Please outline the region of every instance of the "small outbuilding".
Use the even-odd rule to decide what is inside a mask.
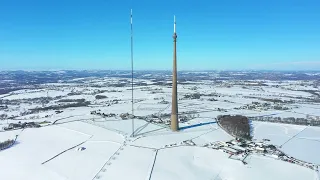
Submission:
[[[81,151],[83,151],[87,148],[83,147],[80,147],[76,150]]]

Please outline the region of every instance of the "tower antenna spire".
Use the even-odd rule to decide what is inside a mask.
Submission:
[[[131,32],[131,79],[132,77],[131,82],[132,90],[131,88],[132,94],[132,100],[131,98],[132,104],[131,102],[132,106],[132,117],[131,115],[132,121],[132,137],[134,137],[134,74],[133,69],[134,71],[133,64],[133,27],[132,8],[131,11],[130,16]]]
[[[176,33],[176,19],[174,14],[174,33]]]

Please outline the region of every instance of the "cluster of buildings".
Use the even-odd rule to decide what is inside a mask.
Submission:
[[[171,103],[165,100],[161,100],[163,101],[158,102],[158,104],[169,104]]]
[[[294,158],[283,153],[282,152],[282,156],[279,157],[279,159],[290,163],[295,164],[309,168],[317,171],[318,173],[319,169],[317,168],[320,168],[320,165],[318,165],[302,161]]]
[[[225,142],[221,141],[214,142],[203,145],[203,147],[211,148],[217,150],[224,152],[230,155],[229,158],[232,159],[238,160],[243,162],[243,164],[247,164],[246,159],[248,155],[255,154],[265,156],[272,158],[281,160],[286,161],[307,167],[311,169],[317,170],[318,166],[313,164],[304,162],[293,158],[286,155],[282,152],[277,149],[274,145],[267,144],[264,142],[254,142],[236,138],[236,139],[229,141]],[[167,145],[163,148],[167,148],[179,146],[196,146],[198,145],[191,140],[186,140],[182,142]],[[266,139],[265,139],[264,141],[270,141]]]
[[[104,117],[114,117],[117,115],[113,113],[105,114],[106,113],[101,113],[101,110],[96,110],[98,111],[91,111],[90,114],[94,115],[98,115]]]
[[[184,140],[186,141],[182,141],[181,143],[176,143],[165,145],[164,149],[165,148],[167,148],[181,146],[196,146],[196,142],[195,144],[192,140]]]
[[[252,104],[247,104],[243,106],[235,108],[233,109],[242,110],[240,109],[251,110],[258,110],[262,111],[273,110],[289,110],[289,108],[280,104],[263,103],[257,102],[252,102]]]
[[[26,122],[22,123],[21,122],[17,123],[11,123],[7,126],[9,127],[3,127],[4,132],[5,131],[10,130],[20,129],[29,128],[37,128],[41,127],[38,123],[34,122]]]
[[[263,143],[257,142],[257,143],[236,138],[236,139],[229,141],[226,142],[218,141],[214,143],[204,145],[207,147],[211,147],[210,146],[215,149],[219,149],[231,155],[236,155],[254,153],[263,153],[267,152],[267,148],[266,147]]]
[[[248,155],[252,154],[256,154],[270,157],[276,159],[299,165],[302,166],[318,171],[319,165],[314,164],[306,162],[299,160],[287,155],[280,150],[275,146],[267,143],[270,140],[266,139],[265,138],[263,142],[259,142],[249,141],[241,139],[236,138],[236,139],[226,142],[219,141],[212,143],[210,143],[203,146],[206,147],[210,147],[214,149],[220,150],[231,155],[228,158],[235,159],[242,161],[244,164],[248,164],[245,160]],[[236,158],[233,157],[238,157]]]
[[[162,114],[154,114],[146,116],[141,116],[136,118],[141,119],[143,119],[147,121],[152,123],[163,124],[170,125],[170,121],[171,122],[169,118],[170,118],[170,114],[166,113]],[[178,122],[182,122],[180,123],[186,122],[193,119],[197,117],[196,115],[192,114],[188,114],[186,115],[180,115],[178,118]]]
[[[194,93],[192,94],[187,94],[183,96],[185,97],[179,100],[187,99],[189,100],[196,99],[200,99],[201,98],[201,94],[199,93]]]

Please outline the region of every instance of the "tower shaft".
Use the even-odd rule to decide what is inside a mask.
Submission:
[[[178,117],[178,109],[177,84],[177,60],[176,47],[176,43],[177,35],[175,31],[175,17],[174,19],[174,29],[173,40],[174,44],[173,53],[173,67],[172,84],[172,104],[171,121],[171,130],[173,131],[177,131],[179,130]]]

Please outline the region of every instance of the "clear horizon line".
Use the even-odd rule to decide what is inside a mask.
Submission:
[[[306,69],[296,70],[298,69],[282,69],[284,70],[278,69],[251,69],[247,68],[249,69],[182,69],[178,70],[178,72],[187,71],[191,71],[189,72],[196,71],[204,72],[217,71],[279,71],[289,71],[302,72],[309,71],[316,72],[320,72],[320,70]],[[53,71],[51,72],[58,71],[132,71],[129,69],[86,69],[60,69],[56,68],[58,69],[6,69],[0,70],[0,72],[27,71],[40,71],[38,72],[45,71]],[[170,69],[137,69],[133,71],[173,71]]]

